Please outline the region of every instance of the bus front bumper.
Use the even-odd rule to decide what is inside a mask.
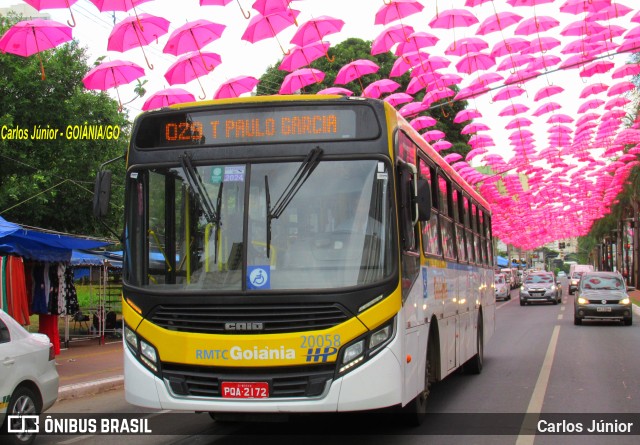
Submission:
[[[388,407],[401,404],[403,391],[403,370],[394,351],[398,346],[398,335],[394,340],[374,357],[342,377],[328,382],[322,395],[315,397],[250,399],[231,399],[185,396],[175,396],[164,381],[154,375],[137,360],[125,345],[124,369],[125,373],[125,395],[128,402],[142,407],[173,410],[241,413],[295,413],[356,411]]]

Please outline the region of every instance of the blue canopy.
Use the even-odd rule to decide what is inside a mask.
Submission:
[[[41,232],[35,230],[25,229],[18,225],[9,222],[0,216],[0,253],[9,253],[17,255],[27,259],[56,262],[65,261],[71,261],[72,249],[80,249],[84,250],[102,247],[111,244],[107,242],[95,240],[67,235],[56,234]]]
[[[85,252],[73,249],[70,264],[77,267],[100,266],[104,265],[105,261],[109,266],[117,268],[122,268],[122,257],[115,256],[110,252]]]
[[[507,267],[509,266],[509,262],[508,259],[500,256],[496,256],[496,262],[497,266],[502,267]]]

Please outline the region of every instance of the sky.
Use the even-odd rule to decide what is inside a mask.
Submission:
[[[199,6],[199,0],[156,0],[143,3],[137,7],[138,13],[147,13],[167,18],[171,23],[168,33],[144,48],[148,58],[154,66],[153,71],[147,68],[141,48],[135,48],[123,53],[107,50],[107,41],[114,24],[130,14],[101,12],[88,0],[79,0],[72,8],[78,25],[73,29],[73,36],[88,49],[90,65],[99,56],[106,56],[106,60],[130,60],[144,67],[147,95],[126,106],[130,120],[140,113],[144,102],[151,93],[170,86],[163,75],[177,57],[161,52],[172,31],[189,21],[204,19],[226,25],[222,37],[203,48],[221,55],[222,63],[206,76],[200,78],[207,99],[211,99],[218,86],[226,80],[241,75],[249,75],[259,78],[269,66],[279,64],[283,54],[280,47],[291,48],[290,40],[296,30],[295,25],[284,30],[276,37],[252,43],[240,39],[250,21],[243,17],[239,4],[249,12],[255,0],[235,0],[224,6]],[[557,0],[535,6],[512,6],[504,0],[421,0],[423,11],[386,25],[375,25],[375,14],[383,5],[383,0],[293,0],[291,7],[300,11],[298,23],[323,15],[341,19],[346,23],[340,33],[328,35],[324,40],[334,45],[350,37],[373,40],[389,26],[400,23],[411,26],[417,31],[428,31],[440,39],[436,45],[425,49],[428,54],[442,56],[452,43],[466,37],[481,37],[489,44],[488,52],[500,41],[514,36],[515,25],[508,27],[503,31],[477,36],[478,25],[448,29],[431,28],[427,25],[436,15],[453,8],[464,8],[472,12],[480,22],[498,12],[511,12],[524,16],[522,21],[532,17],[550,17],[559,21],[559,25],[539,35],[557,37],[563,44],[544,54],[559,56],[564,62],[570,55],[561,52],[565,45],[580,38],[576,36],[562,36],[561,32],[568,24],[585,18],[584,14],[559,13],[560,4],[577,0]],[[577,111],[586,101],[596,98],[606,101],[613,99],[604,92],[584,98],[578,96],[590,84],[603,83],[609,86],[631,78],[611,79],[611,71],[589,77],[579,77],[580,68],[556,71],[557,64],[537,78],[520,85],[526,92],[515,99],[492,100],[500,88],[468,101],[469,107],[479,110],[483,116],[474,121],[487,125],[490,129],[482,133],[492,137],[495,145],[488,147],[488,154],[498,154],[508,161],[518,156],[514,150],[513,131],[505,128],[515,116],[499,116],[500,110],[513,103],[525,104],[530,110],[524,115],[534,123],[526,129],[532,132],[538,154],[548,146],[550,125],[547,120],[553,113],[563,113],[577,118],[584,113]],[[638,0],[605,0],[610,3],[628,6],[633,9],[628,15],[599,23],[623,26],[626,31],[640,25],[629,21],[638,11]],[[442,72],[459,74],[462,78],[459,87],[465,87],[478,78],[481,72],[468,74],[457,72],[455,64],[460,60],[460,56],[447,56],[453,63]],[[534,101],[537,91],[548,86],[561,86],[564,91],[545,100]],[[562,109],[536,117],[531,115],[541,104],[551,101],[559,103]],[[611,53],[601,60],[615,64],[614,69],[628,62],[629,54]],[[134,83],[119,87],[120,96],[125,103],[135,96]],[[70,18],[68,10],[44,10],[55,20],[64,23]],[[197,97],[202,94],[197,81],[184,85],[173,85],[188,90]],[[22,3],[17,0],[0,0],[0,8]],[[511,74],[509,70],[496,71],[496,65],[488,71],[497,72],[505,78]],[[606,146],[590,152],[596,158],[606,151]],[[482,157],[469,161],[472,166],[482,165]],[[551,237],[565,238],[567,234],[556,230]],[[549,202],[553,209],[564,205],[560,202]],[[280,85],[268,85],[276,95]],[[533,41],[535,34],[519,36]],[[602,114],[606,111],[602,104],[596,112]],[[569,155],[564,161],[579,163]],[[617,36],[613,42],[622,43],[622,36]],[[506,56],[495,59],[497,66]],[[109,93],[116,99],[116,92],[110,89]],[[623,108],[629,112],[633,102]],[[623,97],[634,98],[630,92]],[[472,2],[477,6],[464,7]],[[522,3],[532,0],[515,0]],[[490,86],[500,86],[502,81]],[[549,167],[549,175],[555,171]]]

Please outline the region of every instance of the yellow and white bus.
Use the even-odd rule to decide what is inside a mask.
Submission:
[[[141,114],[135,122],[127,158],[124,245],[123,298],[126,400],[144,407],[217,413],[286,413],[355,411],[397,406],[412,414],[424,413],[430,383],[441,380],[463,365],[475,374],[482,369],[483,349],[494,330],[493,257],[489,206],[394,109],[383,101],[332,96],[242,98],[181,105]],[[102,172],[96,190],[108,190],[110,176]]]

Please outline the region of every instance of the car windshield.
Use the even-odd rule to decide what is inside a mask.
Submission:
[[[583,274],[583,272],[574,272],[572,276],[572,279],[579,280]]]
[[[593,290],[624,290],[625,286],[621,278],[616,277],[590,276],[583,280],[582,285],[582,289]]]
[[[536,284],[541,283],[539,284],[548,283],[553,283],[553,279],[551,275],[547,274],[540,274],[538,275],[530,275],[526,278],[525,283],[526,284]]]
[[[503,276],[496,276],[495,279],[495,284],[504,284],[505,282],[505,277]]]

